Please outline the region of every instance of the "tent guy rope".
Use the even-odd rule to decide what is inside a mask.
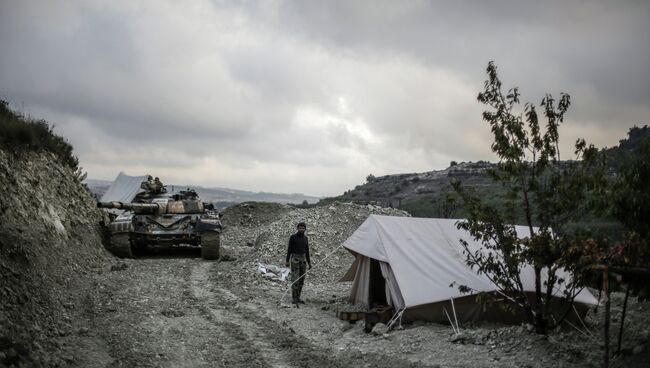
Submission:
[[[304,275],[301,276],[289,284],[278,301],[278,303],[282,303],[289,290],[290,290],[294,283],[298,281],[303,278],[315,268],[326,260],[332,255],[340,248],[344,246],[342,244],[338,246],[332,251],[324,258],[317,263],[312,267],[306,271]]]

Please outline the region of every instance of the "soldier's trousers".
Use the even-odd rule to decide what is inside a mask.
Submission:
[[[307,264],[305,255],[292,254],[290,264],[291,269],[292,293],[293,301],[296,302],[300,299],[300,297],[304,283]]]

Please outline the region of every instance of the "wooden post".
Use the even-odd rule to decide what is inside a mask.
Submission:
[[[605,319],[604,338],[605,342],[604,353],[604,360],[603,364],[604,368],[609,368],[609,348],[610,338],[609,334],[610,324],[610,298],[608,274],[609,273],[608,266],[605,266],[603,272],[603,288],[605,295]]]
[[[628,299],[630,291],[630,286],[628,283],[626,290],[625,298],[624,301],[622,314],[618,338],[617,355],[620,355],[621,351],[622,340],[623,334],[625,315],[626,317],[626,311]]]

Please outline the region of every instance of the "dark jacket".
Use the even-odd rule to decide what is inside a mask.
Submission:
[[[297,254],[302,255],[303,253],[306,257],[306,260],[309,265],[311,265],[310,261],[308,240],[307,236],[298,232],[298,233],[291,235],[288,246],[286,261],[289,262],[291,254]]]

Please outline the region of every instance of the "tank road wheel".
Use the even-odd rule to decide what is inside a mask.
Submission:
[[[215,260],[219,258],[220,239],[220,235],[218,232],[208,231],[201,234],[201,250],[202,258],[208,260]]]
[[[121,234],[113,234],[111,238],[111,250],[113,254],[121,258],[133,258],[133,255],[129,238],[129,235],[125,233]]]

